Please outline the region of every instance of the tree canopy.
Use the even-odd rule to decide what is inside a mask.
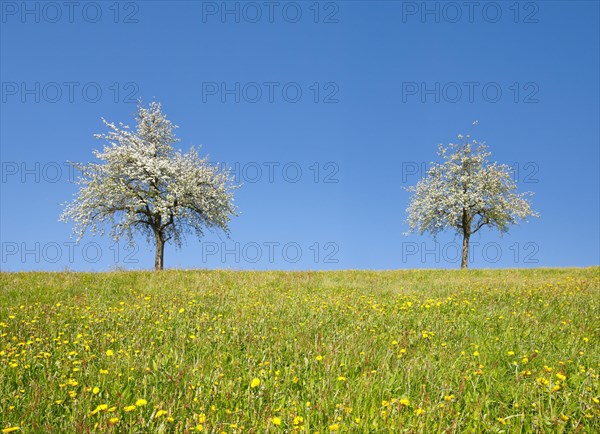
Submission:
[[[179,141],[174,134],[175,127],[162,112],[160,103],[154,101],[146,108],[140,105],[136,116],[137,128],[133,130],[121,123],[117,126],[102,119],[109,132],[94,136],[107,142],[102,149],[92,151],[99,162],[86,164],[73,164],[81,173],[78,182],[80,187],[74,200],[65,207],[60,219],[65,222],[71,220],[75,223],[73,230],[80,240],[88,229],[95,234],[104,234],[106,226],[111,226],[111,235],[115,241],[124,236],[132,243],[136,234],[144,235],[148,241],[156,243],[157,251],[155,267],[162,270],[164,243],[171,242],[180,248],[185,235],[191,233],[199,237],[203,236],[206,228],[214,228],[229,232],[228,225],[231,216],[237,214],[233,202],[233,178],[228,171],[210,164],[207,157],[201,158],[194,147],[186,153],[174,150],[173,145]]]
[[[516,193],[517,185],[512,176],[512,168],[508,165],[487,161],[490,154],[487,146],[467,136],[458,135],[462,143],[457,144],[451,143],[446,147],[439,145],[438,154],[442,159],[441,163],[433,162],[425,176],[416,185],[408,188],[412,195],[407,211],[410,232],[429,233],[435,236],[444,230],[453,230],[463,236],[463,268],[467,267],[469,237],[486,226],[497,230],[501,233],[507,232],[510,226],[529,216],[539,216],[532,208],[529,200],[530,192]]]

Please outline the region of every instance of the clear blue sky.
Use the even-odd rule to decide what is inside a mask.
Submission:
[[[57,2],[1,2],[1,216],[2,270],[107,270],[115,267],[152,268],[154,249],[139,239],[139,251],[127,250],[124,242],[115,247],[108,238],[86,237],[79,246],[70,246],[70,226],[58,222],[61,206],[75,191],[64,161],[91,161],[92,149],[102,145],[92,135],[104,131],[100,118],[131,124],[137,98],[160,101],[172,121],[178,125],[183,150],[197,144],[216,161],[239,167],[241,187],[235,198],[241,215],[231,222],[231,239],[212,233],[200,241],[190,237],[181,251],[167,245],[165,267],[189,268],[280,269],[334,269],[457,268],[456,246],[461,240],[450,233],[440,238],[437,246],[429,236],[404,236],[408,193],[401,188],[416,183],[421,165],[436,158],[436,145],[449,142],[479,119],[474,135],[490,144],[493,160],[518,166],[519,190],[536,192],[532,203],[542,217],[516,227],[502,238],[488,230],[473,238],[472,268],[598,265],[599,261],[599,3],[594,1],[564,2],[481,2],[471,10],[462,3],[429,2],[425,11],[421,2],[303,2],[257,3],[219,2],[120,2],[81,2],[76,7]]]

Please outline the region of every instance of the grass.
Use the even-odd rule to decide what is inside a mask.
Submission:
[[[527,270],[278,272],[192,271],[85,273],[0,273],[0,433],[19,428],[19,432],[201,432],[214,433],[353,432],[357,433],[438,432],[600,432],[600,267],[581,269],[537,269]]]

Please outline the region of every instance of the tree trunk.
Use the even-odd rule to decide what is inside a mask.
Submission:
[[[463,241],[462,250],[461,265],[461,269],[468,269],[469,244],[469,240],[471,233],[471,217],[467,209],[463,207],[462,216],[462,221]]]
[[[164,247],[165,243],[162,234],[158,233],[156,233],[156,243],[155,266],[155,271],[159,271],[163,270]]]
[[[468,269],[469,243],[470,234],[466,233],[464,233],[463,238],[462,250],[461,269]]]

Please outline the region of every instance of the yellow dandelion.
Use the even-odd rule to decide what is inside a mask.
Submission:
[[[135,402],[135,406],[142,407],[140,406],[145,406],[147,403],[148,402],[144,399],[139,399]]]
[[[109,357],[114,355],[114,352],[113,351],[109,349],[108,351],[107,349],[105,353],[107,357],[108,355]]]
[[[277,417],[273,417],[272,419],[272,423],[277,426],[281,425],[281,418]]]
[[[101,411],[105,411],[108,409],[108,405],[104,404],[101,404],[97,406],[96,409],[91,412],[91,415],[93,415]]]
[[[131,406],[127,406],[122,409],[126,412],[130,412],[135,410],[136,408],[136,406],[134,405],[129,405]]]
[[[100,391],[101,390],[97,387],[95,387],[92,389],[92,393],[94,394],[98,394]]]
[[[260,379],[256,378],[253,378],[250,385],[252,387],[250,388],[255,388],[259,386],[261,382]]]
[[[538,377],[536,380],[537,383],[543,385],[547,385],[549,384],[549,380],[542,377]]]

